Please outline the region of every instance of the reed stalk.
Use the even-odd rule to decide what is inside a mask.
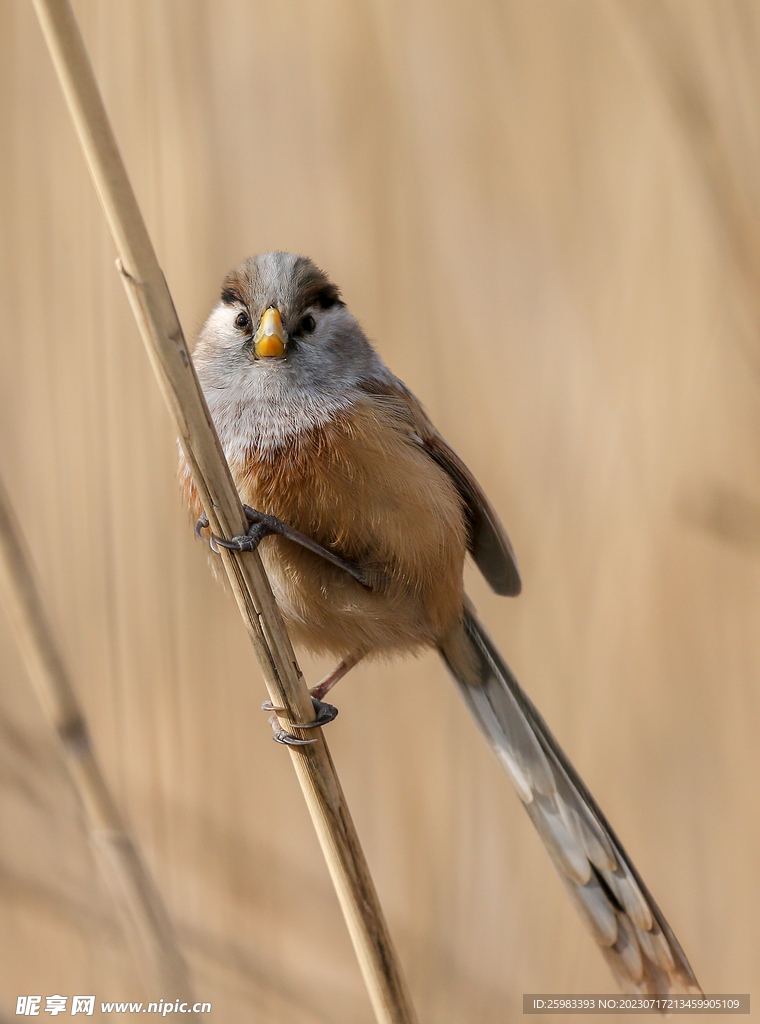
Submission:
[[[34,689],[46,715],[61,742],[65,762],[83,806],[89,836],[98,861],[119,907],[128,939],[148,990],[158,981],[165,995],[193,1004],[188,971],[166,909],[140,853],[129,834],[105,780],[94,751],[84,717],[63,658],[58,646],[37,587],[30,557],[2,480],[0,480],[0,592]]]
[[[69,0],[33,0],[45,37],[116,247],[122,278],[147,351],[176,426],[182,446],[213,532],[227,538],[246,532],[247,522],[197,378],[176,312],[128,178]],[[316,740],[311,745],[289,749],[348,927],[377,1021],[381,1024],[413,1024],[415,1017],[384,916],[324,735],[318,730],[307,734]],[[281,724],[288,730],[292,723],[311,721],[313,714],[311,701],[258,554],[222,550],[221,558],[260,664],[272,704],[284,710]],[[295,727],[296,736],[308,735]]]

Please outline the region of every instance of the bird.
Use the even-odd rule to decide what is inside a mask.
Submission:
[[[271,251],[245,260],[224,278],[220,296],[199,334],[192,360],[251,527],[245,535],[227,540],[212,536],[211,543],[248,551],[258,548],[286,625],[296,645],[337,660],[337,668],[311,691],[315,709],[314,727],[328,723],[338,711],[323,699],[339,679],[362,659],[438,651],[479,727],[513,785],[570,896],[624,992],[659,995],[701,992],[685,953],[602,811],[485,629],[464,590],[463,569],[468,554],[496,594],[518,596],[522,585],[512,545],[491,503],[465,464],[436,430],[418,399],[386,366],[328,276],[308,256]],[[180,476],[185,498],[198,519],[197,534],[208,524],[186,462],[181,459]],[[273,715],[276,739],[288,743],[306,742],[279,728]]]

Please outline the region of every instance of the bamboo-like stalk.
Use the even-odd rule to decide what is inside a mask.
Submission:
[[[132,308],[168,406],[175,417],[180,440],[213,531],[227,538],[246,531],[247,522],[196,376],[174,306],[119,153],[79,30],[68,0],[33,0],[34,4],[119,255],[119,265]],[[308,746],[289,749],[342,908],[377,1019],[382,1024],[413,1024],[415,1017],[381,907],[338,778],[321,731],[311,733],[316,742]],[[285,709],[282,726],[312,720],[313,708],[258,553],[241,554],[223,550],[221,557],[260,664],[273,706]]]
[[[160,983],[165,995],[193,1003],[189,974],[164,905],[138,850],[130,837],[104,779],[91,744],[86,724],[62,656],[58,648],[35,582],[31,561],[4,486],[0,479],[0,591],[33,685],[45,713],[62,744],[65,761],[84,808],[89,833],[95,852],[119,906],[129,940],[146,984]]]

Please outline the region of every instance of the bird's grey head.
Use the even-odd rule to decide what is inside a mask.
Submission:
[[[289,422],[295,430],[306,420],[316,423],[351,403],[354,391],[363,381],[385,377],[389,373],[342,300],[338,289],[308,257],[275,251],[250,258],[228,274],[223,283],[220,302],[213,309],[198,338],[193,358],[210,408],[224,443],[225,421],[243,417],[260,444],[267,440],[265,434],[281,440]]]

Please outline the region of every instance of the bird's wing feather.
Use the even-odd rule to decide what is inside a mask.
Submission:
[[[421,439],[423,446],[432,457],[452,478],[463,502],[468,525],[468,547],[478,567],[489,584],[498,595],[517,596],[521,590],[521,581],[513,549],[508,536],[490,502],[466,465],[438,433],[434,431]]]
[[[394,410],[408,430],[410,438],[424,450],[452,479],[462,502],[468,529],[468,549],[481,572],[494,591],[500,595],[515,596],[521,592],[521,581],[513,549],[508,536],[495,511],[467,466],[435,429],[419,401],[400,380],[388,379],[366,381],[362,384],[363,390],[377,400],[384,402],[392,401]]]
[[[699,986],[680,945],[607,820],[538,712],[514,677],[468,602],[464,612],[465,658],[455,640],[441,651],[473,716],[511,778],[567,890],[593,934],[619,983],[626,991],[646,994],[699,993]]]

